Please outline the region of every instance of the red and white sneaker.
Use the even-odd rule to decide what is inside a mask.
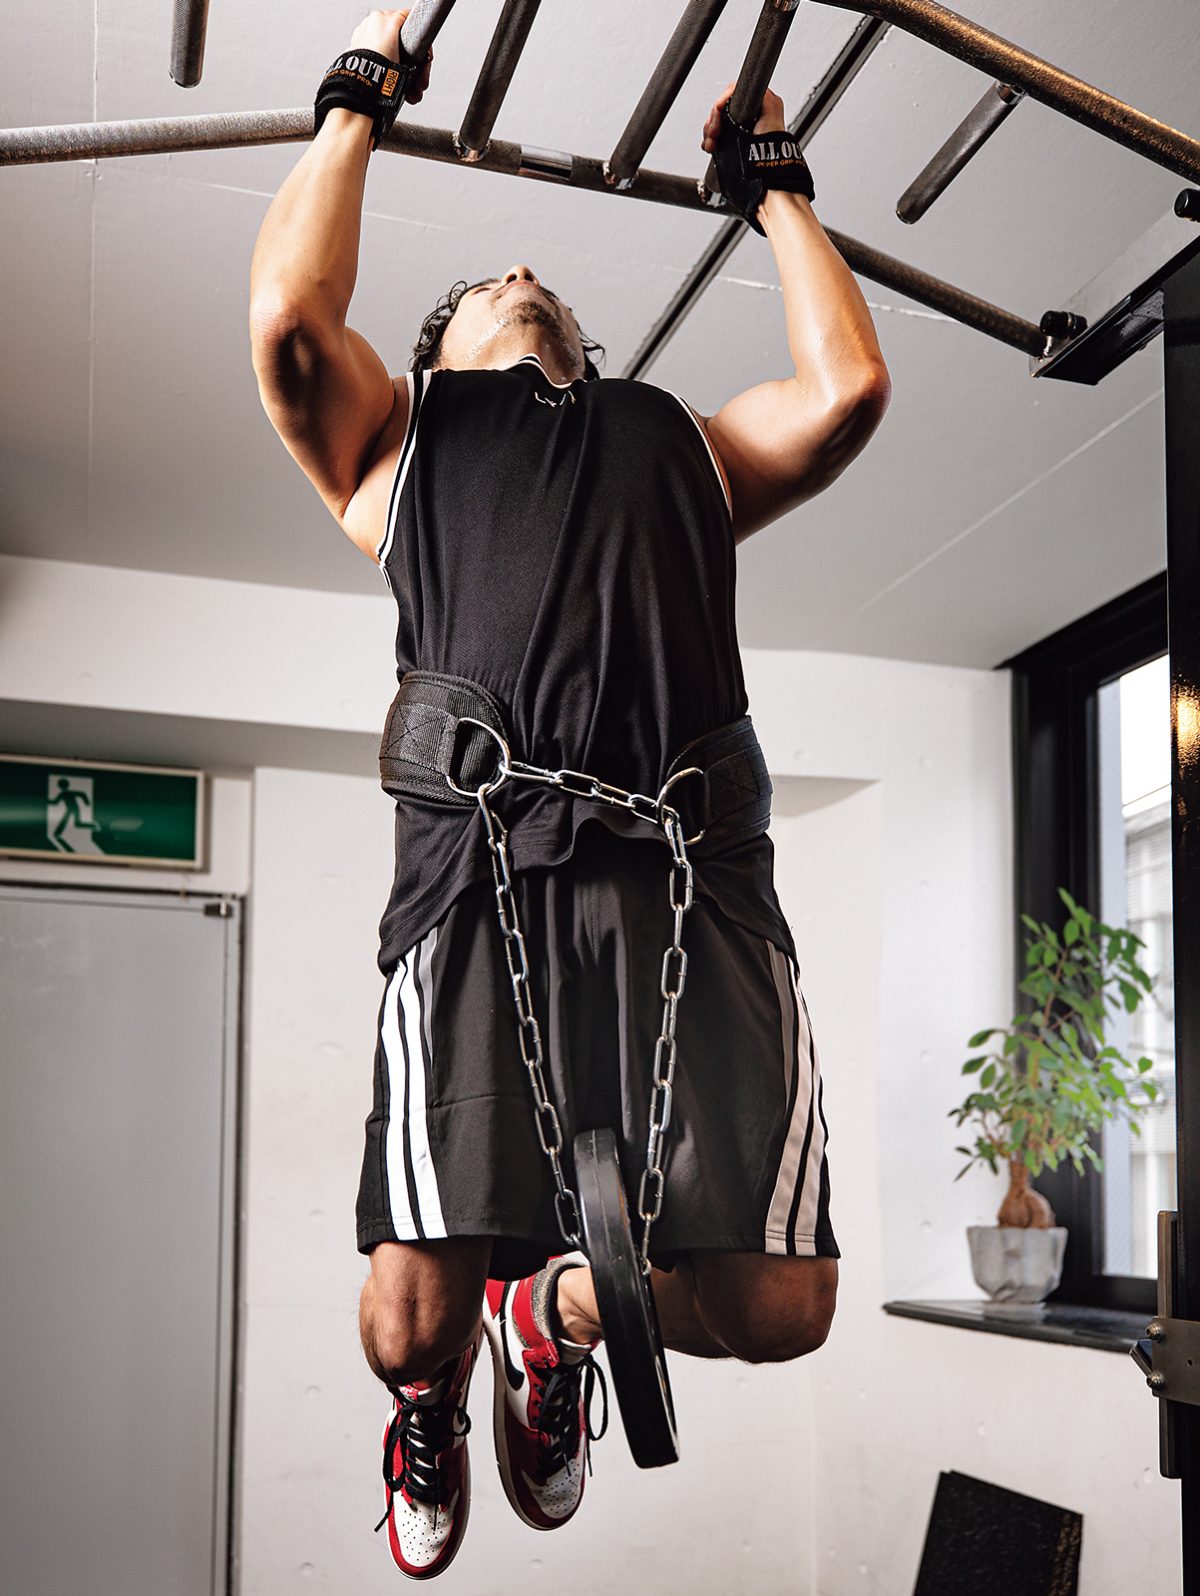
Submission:
[[[387,1492],[387,1511],[375,1529],[387,1524],[392,1560],[403,1573],[415,1579],[431,1578],[443,1571],[455,1556],[465,1531],[470,1508],[470,1470],[466,1438],[471,1425],[465,1410],[468,1387],[482,1339],[481,1334],[439,1380],[393,1388],[393,1404],[383,1439],[383,1475]]]
[[[589,1406],[597,1379],[603,1400],[601,1425],[593,1434],[597,1440],[607,1428],[607,1396],[603,1374],[591,1355],[591,1348],[557,1342],[539,1329],[531,1306],[535,1282],[545,1289],[541,1275],[514,1282],[487,1281],[483,1321],[494,1358],[494,1431],[497,1462],[507,1497],[519,1517],[533,1529],[552,1530],[567,1522],[579,1507],[590,1462]]]

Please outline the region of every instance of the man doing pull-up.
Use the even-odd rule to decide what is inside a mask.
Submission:
[[[701,146],[717,157],[725,199],[769,240],[779,271],[788,331],[779,377],[734,396],[708,418],[652,383],[600,379],[573,311],[523,263],[453,289],[424,323],[410,372],[396,377],[345,320],[355,283],[368,156],[390,121],[378,107],[406,12],[376,10],[360,25],[318,96],[318,133],[269,208],[253,258],[251,320],[254,366],[269,419],[346,534],[380,569],[398,608],[397,669],[477,683],[502,712],[515,756],[544,769],[585,771],[631,792],[657,794],[678,752],[748,711],[734,624],[735,545],[829,486],[863,448],[887,406],[889,381],[864,297],[814,215],[807,166],[787,141],[781,100],[768,92],[753,130],[731,124],[724,94],[707,117]],[[550,1171],[537,1141],[479,810],[406,793],[396,796],[394,881],[379,932],[385,983],[358,1209],[358,1246],[371,1260],[359,1316],[365,1356],[392,1396],[384,1453],[389,1541],[396,1564],[414,1578],[440,1573],[460,1545],[469,1507],[466,1390],[485,1331],[496,1362],[496,1451],[508,1498],[525,1523],[547,1531],[568,1522],[582,1498],[599,1318],[586,1259],[562,1251]],[[653,1289],[666,1346],[699,1357],[784,1361],[822,1345],[834,1314],[839,1253],[831,1225],[820,1073],[789,931],[773,887],[771,840],[761,832],[697,854],[663,1208],[652,1237]],[[577,1130],[614,1126],[627,1173],[644,1159],[665,911],[663,839],[637,820],[562,793],[526,786],[496,795],[507,829],[548,1081],[568,1149]],[[428,81],[428,64],[405,91],[415,101]]]

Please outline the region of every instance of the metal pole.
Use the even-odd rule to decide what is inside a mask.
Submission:
[[[753,127],[794,17],[798,0],[765,0],[735,85],[728,107],[730,118],[741,125]],[[705,187],[712,193],[720,193],[714,162],[710,162],[704,180]]]
[[[1200,984],[1200,703],[1200,422],[1200,258],[1194,259],[1166,281],[1163,292],[1169,656],[1172,712],[1172,855],[1177,1143],[1177,1260],[1175,1313],[1184,1320],[1200,1320]],[[1177,1463],[1181,1480],[1183,1591],[1200,1591],[1200,1407],[1176,1403]]]
[[[458,135],[460,157],[470,163],[476,162],[486,151],[490,135],[540,4],[540,0],[506,0],[501,13]]]
[[[687,6],[606,166],[609,180],[619,188],[628,187],[634,180],[648,149],[680,91],[725,5],[727,0],[688,0]]]
[[[643,340],[622,374],[629,379],[641,376],[662,351],[744,235],[745,222],[734,216],[721,228]],[[868,17],[860,22],[788,128],[790,133],[803,147],[827,118],[886,32],[889,25]]]
[[[173,19],[170,76],[180,87],[192,87],[198,85],[202,74],[209,6],[209,0],[175,0]]]
[[[900,221],[911,224],[917,222],[982,147],[1024,97],[1024,90],[997,82],[987,90],[982,98],[936,153],[902,196],[896,207],[896,213]]]
[[[0,130],[0,166],[306,141],[313,136],[313,111],[304,107],[294,110],[115,123]],[[1027,353],[1041,352],[1046,339],[1032,323],[829,228],[828,235],[853,269]],[[615,190],[606,180],[602,160],[493,140],[473,169],[554,182],[576,189],[611,194],[693,210],[710,210],[693,179],[644,169],[633,189]],[[398,122],[381,147],[392,152],[461,166],[454,132]]]
[[[455,0],[416,0],[401,29],[400,42],[409,59],[416,60],[423,58],[453,9]]]
[[[871,15],[886,21],[1007,84],[1025,90],[1032,98],[1193,182],[1200,182],[1200,143],[930,0],[815,0],[821,4]]]

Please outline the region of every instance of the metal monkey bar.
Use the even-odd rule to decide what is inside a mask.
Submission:
[[[182,87],[193,87],[199,83],[202,71],[208,18],[209,0],[175,0],[173,18],[170,74],[175,83]]]
[[[690,0],[653,73],[643,94],[605,167],[606,175],[615,186],[624,190],[631,185],[650,145],[674,102],[725,5],[727,0]]]
[[[538,10],[541,0],[506,0],[501,13],[474,91],[458,135],[457,153],[465,162],[476,163],[486,151],[492,128]]]
[[[940,194],[1025,93],[1193,182],[1200,182],[1200,143],[929,0],[812,0],[865,16],[789,128],[801,147],[812,137],[890,26],[895,26],[990,74],[997,83],[934,158],[901,201],[901,214],[912,221]],[[642,159],[723,8],[724,0],[690,0],[653,78],[608,162],[491,139],[490,132],[538,10],[538,0],[506,0],[459,133],[399,121],[383,147],[399,153],[686,208],[726,210],[709,174],[703,182],[640,168]],[[305,141],[313,135],[312,111],[303,109],[0,131],[0,164],[19,164]],[[1058,357],[1085,332],[1087,318],[1077,311],[1049,310],[1038,325],[831,229],[825,230],[853,270],[1030,355],[1039,371],[1093,381],[1108,357],[1135,342],[1138,331],[1109,335],[1105,356],[1072,363]],[[799,0],[764,0],[730,102],[731,115],[743,122],[754,116],[787,37]],[[737,242],[745,223],[734,217],[726,223],[644,342],[627,373],[636,376],[654,359]],[[198,78],[208,0],[176,0],[175,20],[181,82],[188,80],[183,55]],[[453,8],[454,0],[418,0],[402,29],[401,42],[409,56],[422,57]],[[1182,199],[1177,216],[1191,218],[1196,201]]]
[[[896,207],[896,214],[901,221],[912,224],[919,220],[930,206],[959,174],[1024,97],[1026,91],[996,82],[985,94],[903,194]]]

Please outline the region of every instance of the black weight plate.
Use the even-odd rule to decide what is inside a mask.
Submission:
[[[650,1283],[642,1271],[630,1226],[615,1136],[609,1128],[579,1133],[574,1142],[576,1184],[584,1235],[615,1392],[633,1459],[640,1468],[658,1467],[677,1462],[679,1454],[674,1410],[663,1345]]]

